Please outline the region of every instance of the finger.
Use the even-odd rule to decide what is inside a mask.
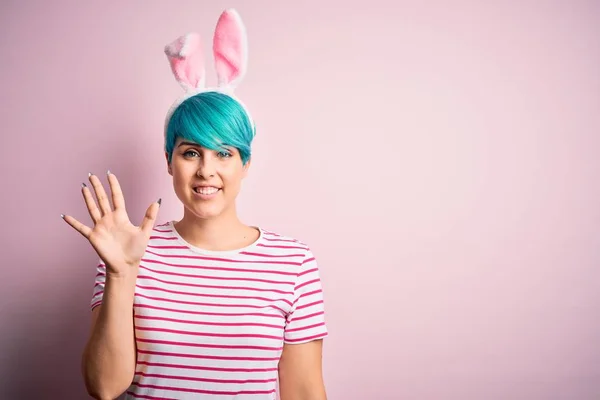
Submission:
[[[84,182],[82,185],[82,191],[85,202],[89,213],[92,220],[95,224],[100,220],[102,216],[91,193],[91,192]]]
[[[141,230],[145,232],[148,235],[150,235],[155,223],[161,203],[161,198],[156,202],[151,204],[147,210],[141,225]]]
[[[81,234],[88,240],[92,231],[91,229],[74,218],[68,215],[61,215],[64,220],[72,227]]]
[[[100,179],[96,176],[90,173],[89,175],[89,179],[94,189],[100,210],[103,216],[111,212],[111,208],[109,200]]]
[[[113,204],[115,210],[121,208],[125,209],[125,203],[124,198],[120,184],[116,176],[109,171],[108,170],[107,175],[111,191]]]

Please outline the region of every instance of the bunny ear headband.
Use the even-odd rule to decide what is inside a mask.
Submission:
[[[221,14],[216,26],[213,39],[213,49],[215,68],[218,82],[216,87],[205,87],[206,75],[200,35],[196,33],[189,33],[176,39],[165,47],[164,51],[167,56],[173,73],[177,82],[182,86],[185,91],[184,95],[177,99],[168,111],[165,124],[165,133],[170,118],[177,107],[185,100],[197,94],[204,92],[218,92],[228,95],[234,99],[242,106],[253,126],[254,123],[247,108],[234,94],[235,89],[243,78],[247,70],[247,57],[248,51],[246,30],[238,13],[233,9],[228,9]]]

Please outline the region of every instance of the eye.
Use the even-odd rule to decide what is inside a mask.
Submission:
[[[229,152],[225,151],[221,151],[217,153],[217,156],[220,158],[228,158],[232,156],[233,155]]]
[[[183,155],[184,156],[186,157],[199,156],[198,152],[194,150],[188,150],[184,152]]]

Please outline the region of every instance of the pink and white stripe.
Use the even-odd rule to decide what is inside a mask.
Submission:
[[[317,263],[308,246],[293,239],[262,230],[260,238],[252,245],[239,251],[215,252],[199,249],[185,242],[170,222],[156,227],[140,266],[134,303],[134,319],[138,356],[135,378],[127,392],[128,399],[189,399],[194,398],[258,400],[276,399],[277,367],[284,343],[301,343],[324,338],[328,333],[325,325],[323,295]],[[100,262],[91,303],[92,308],[101,305],[105,278],[105,266]]]

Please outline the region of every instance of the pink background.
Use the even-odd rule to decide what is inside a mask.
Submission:
[[[149,203],[162,196],[161,221],[182,216],[163,161],[161,128],[166,110],[181,92],[170,73],[162,46],[187,31],[198,30],[209,47],[215,21],[223,9],[234,5],[244,18],[250,37],[250,70],[238,93],[251,109],[259,127],[253,167],[238,205],[245,221],[300,238],[311,245],[321,264],[330,332],[323,359],[329,399],[497,400],[600,399],[600,3],[592,1],[425,1],[250,1],[13,2],[2,1],[0,16],[2,153],[0,170],[2,223],[0,367],[0,399],[84,399],[78,359],[86,338],[96,256],[89,244],[58,217],[65,212],[89,222],[79,190],[89,171],[102,175],[108,167],[121,178],[133,221],[138,223]],[[215,83],[210,63],[209,83]]]

